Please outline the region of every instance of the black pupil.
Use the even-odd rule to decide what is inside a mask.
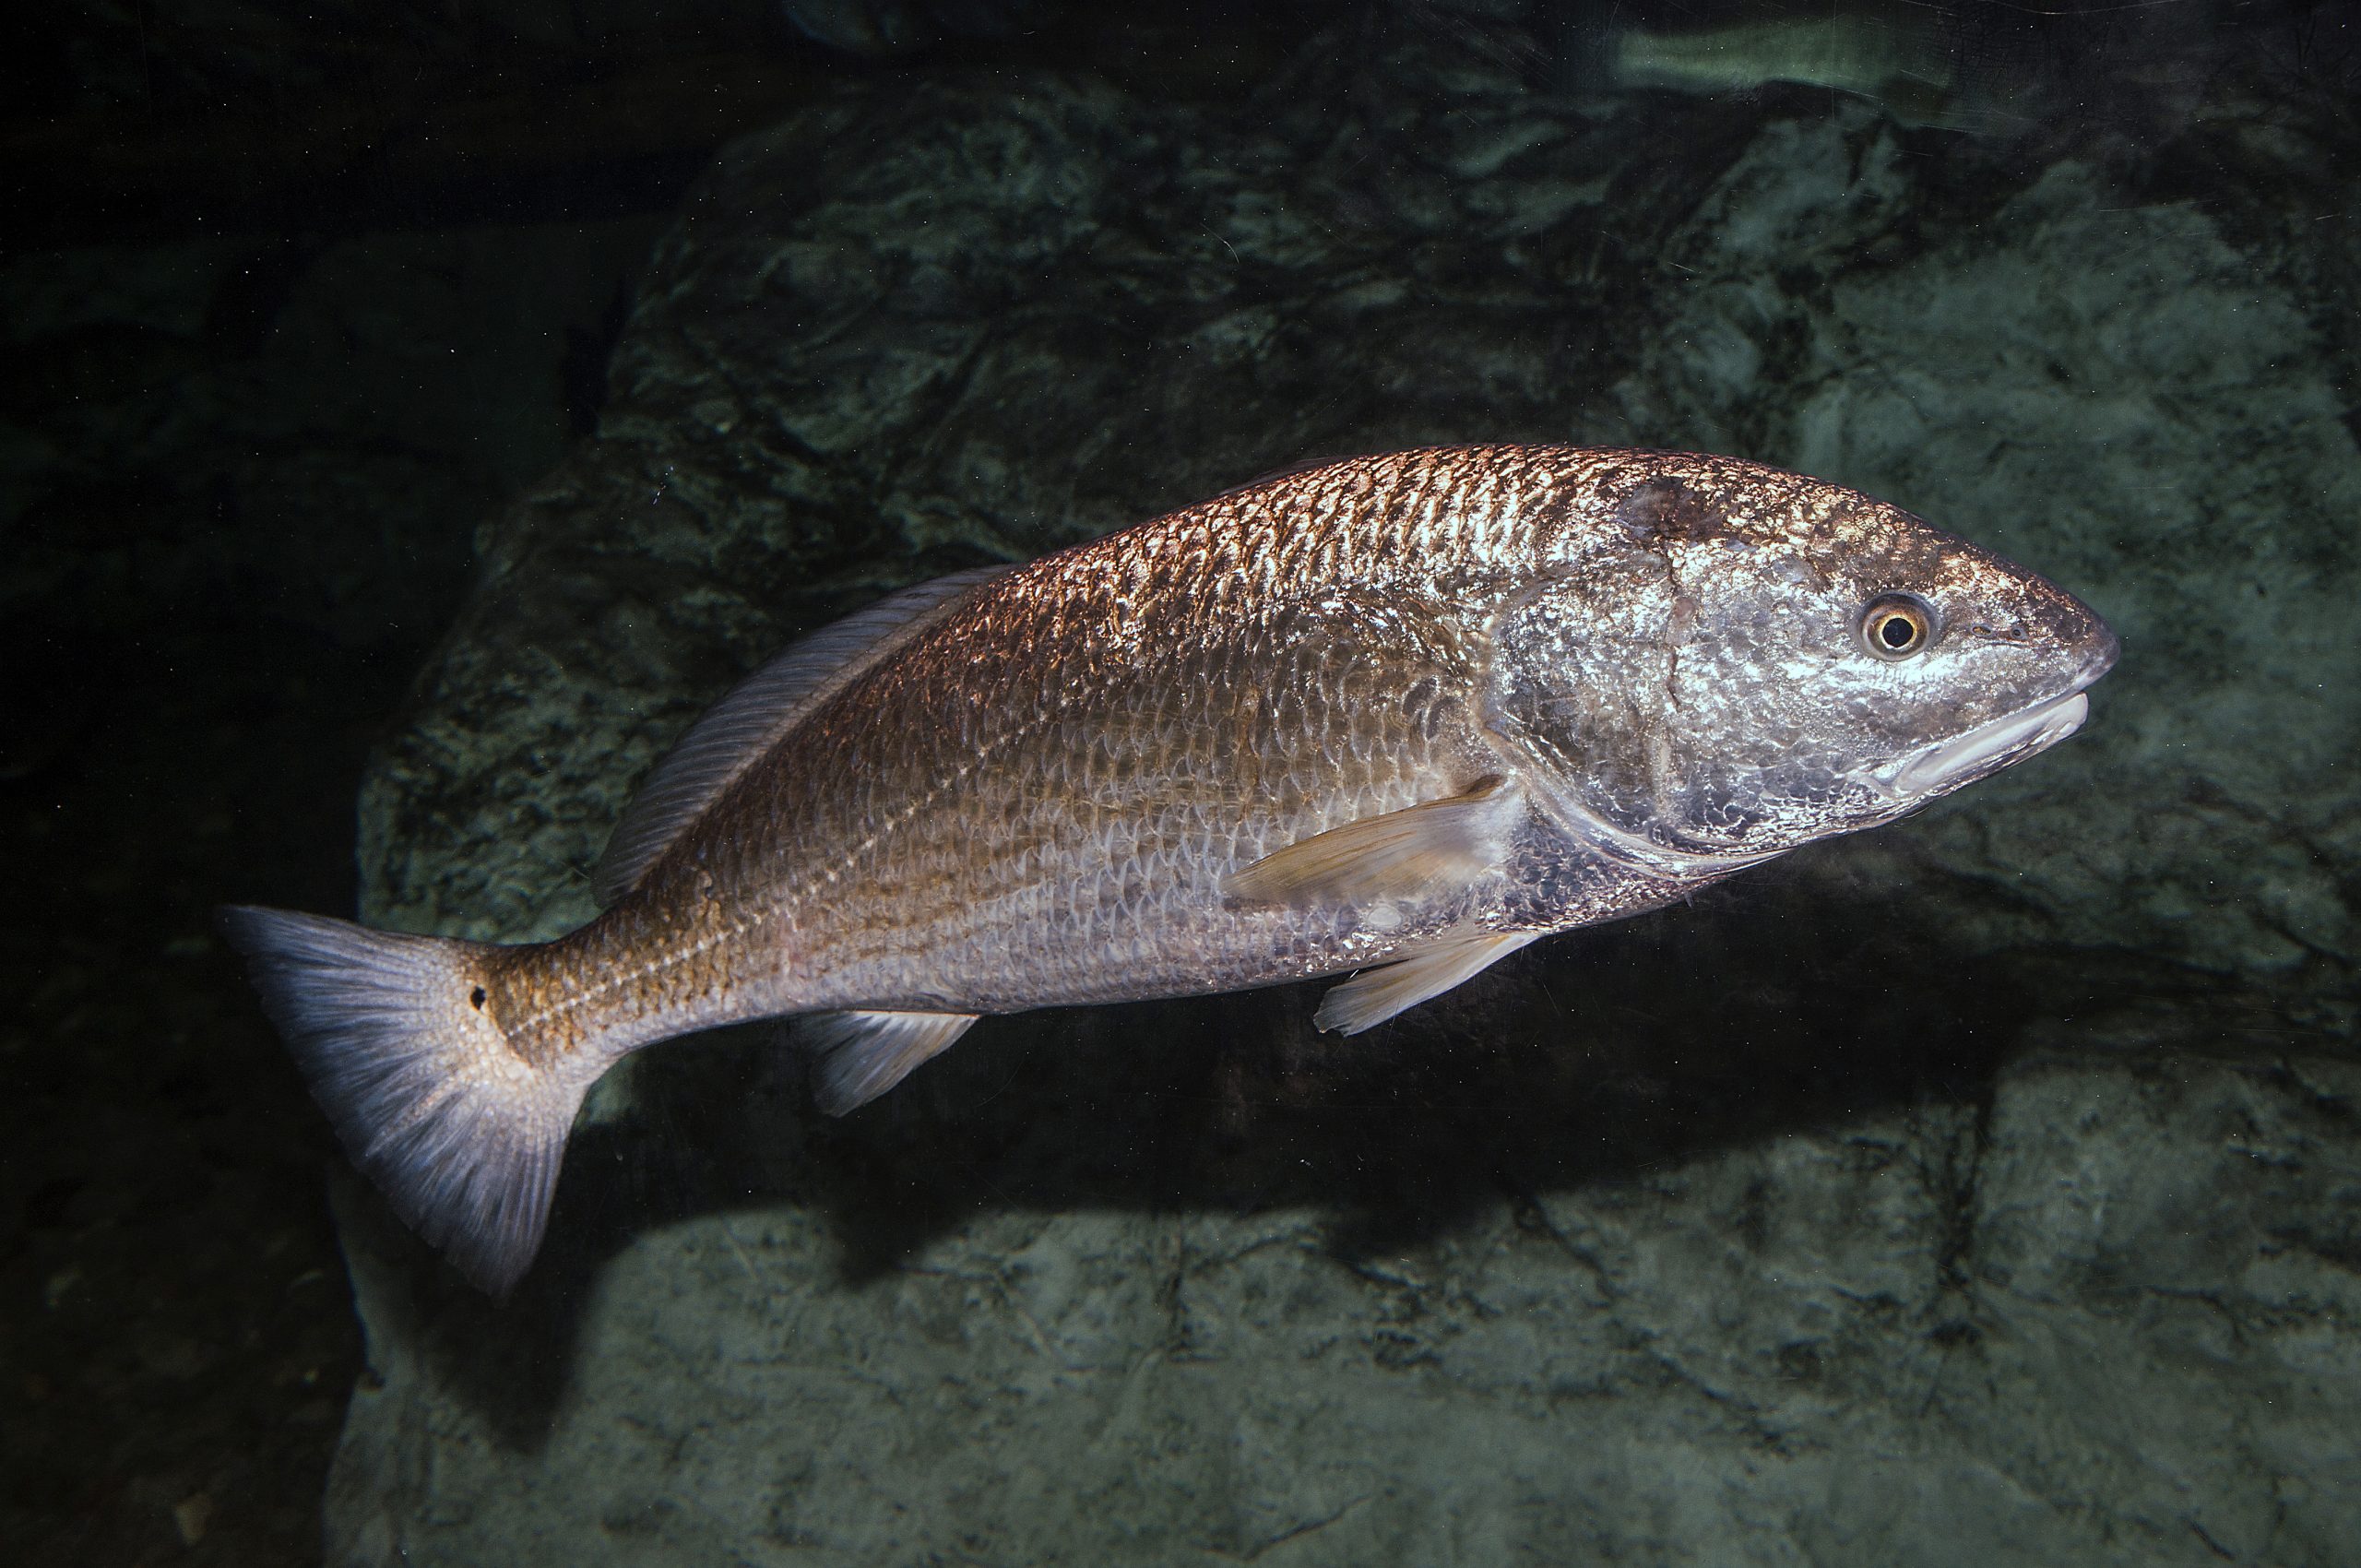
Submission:
[[[1915,624],[1906,617],[1894,613],[1880,623],[1880,636],[1884,645],[1891,648],[1901,648],[1909,645],[1916,636]]]
[[[487,998],[487,992],[481,986],[473,988],[470,997],[471,1005],[475,1008],[481,1010],[485,1004]]]

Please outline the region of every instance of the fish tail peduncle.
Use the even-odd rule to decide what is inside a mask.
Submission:
[[[379,932],[326,917],[249,907],[220,910],[224,936],[246,957],[254,981],[310,1087],[355,1162],[383,1191],[398,1215],[481,1289],[503,1296],[527,1270],[540,1247],[568,1131],[596,1068],[583,1053],[534,1063],[517,1053],[485,1005],[495,956],[514,950],[454,939]]]

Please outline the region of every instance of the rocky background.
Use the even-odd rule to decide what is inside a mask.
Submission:
[[[2129,48],[2107,14],[1944,36],[1959,69],[1940,98],[1762,78],[1699,93],[1618,89],[1569,11],[1507,3],[1205,19],[1185,43],[1017,6],[789,6],[789,40],[706,21],[789,91],[709,160],[688,121],[634,115],[645,216],[587,211],[545,170],[512,224],[350,237],[26,253],[6,264],[12,343],[53,378],[10,412],[11,604],[59,625],[18,791],[34,861],[89,935],[27,935],[42,1014],[5,1043],[41,1091],[11,1107],[8,1370],[43,1417],[9,1459],[11,1519],[60,1560],[304,1557],[301,1502],[354,1360],[309,1170],[339,1169],[199,924],[225,893],[335,907],[335,793],[432,624],[457,613],[370,762],[360,805],[362,910],[384,924],[520,938],[574,923],[605,830],[670,734],[778,643],[903,581],[1079,540],[1303,457],[1443,439],[1630,442],[1730,450],[1862,486],[2047,571],[2108,615],[2128,648],[2076,741],[1894,829],[1803,853],[1662,915],[1543,944],[1382,1032],[1347,1042],[1311,1031],[1311,989],[991,1022],[880,1104],[839,1123],[809,1111],[797,1059],[762,1029],[667,1047],[611,1077],[577,1131],[543,1264],[504,1307],[477,1299],[342,1177],[337,1208],[366,1346],[327,1493],[330,1562],[1485,1562],[1589,1561],[2338,1563],[2361,1531],[2361,1057],[2355,1052],[2356,370],[2356,47],[2332,10],[2186,10]],[[92,707],[98,648],[168,700]],[[449,198],[449,171],[385,154],[389,185]]]

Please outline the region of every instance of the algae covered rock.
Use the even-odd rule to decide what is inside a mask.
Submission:
[[[1438,440],[1516,438],[1718,447],[1862,485],[2047,570],[2116,622],[2128,647],[2082,737],[1904,826],[1795,858],[1660,916],[1555,941],[1366,1039],[1314,1035],[1308,990],[991,1020],[888,1099],[839,1123],[811,1112],[795,1055],[758,1029],[650,1052],[572,1147],[548,1253],[517,1299],[497,1309],[469,1293],[355,1190],[342,1206],[376,1375],[355,1397],[329,1503],[337,1561],[981,1562],[2027,1562],[2331,1563],[2359,1529],[2361,1069],[2351,1049],[2353,755],[2352,528],[2361,481],[2328,300],[2217,207],[2072,160],[2015,170],[1946,137],[1809,97],[1600,114],[1523,91],[1477,59],[1310,57],[1244,109],[1158,106],[1062,77],[850,86],[722,156],[665,245],[620,350],[600,435],[486,530],[487,574],[365,791],[366,913],[384,923],[524,939],[585,917],[588,867],[640,772],[700,705],[785,639],[906,580],[1079,540],[1301,457]]]

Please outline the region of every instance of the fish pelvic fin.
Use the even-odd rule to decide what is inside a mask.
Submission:
[[[1316,1028],[1349,1034],[1361,1032],[1466,981],[1496,961],[1536,940],[1542,932],[1471,932],[1449,934],[1395,962],[1369,970],[1326,992],[1313,1017]]]
[[[1296,904],[1332,901],[1356,905],[1458,890],[1501,862],[1511,825],[1524,808],[1521,790],[1502,778],[1488,777],[1459,794],[1361,820],[1307,837],[1263,858],[1229,875],[1223,890],[1246,902]]]
[[[540,1248],[567,1135],[584,1094],[602,1066],[567,1059],[539,1067],[520,1058],[481,1003],[489,944],[382,932],[324,917],[250,907],[230,907],[219,912],[223,935],[243,956],[266,1008],[351,1158],[384,1194],[397,1215],[481,1289],[504,1297],[527,1270]]]
[[[977,1021],[977,1015],[894,1011],[846,1011],[813,1015],[802,1021],[798,1031],[803,1042],[820,1055],[814,1091],[818,1106],[831,1116],[842,1116],[890,1090],[912,1071],[953,1044]]]

